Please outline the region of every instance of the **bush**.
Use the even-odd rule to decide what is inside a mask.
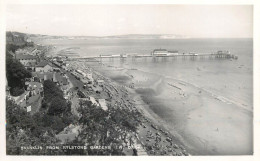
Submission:
[[[60,145],[58,141],[55,137],[54,132],[58,132],[62,130],[66,126],[62,122],[60,118],[54,116],[50,116],[42,113],[35,113],[33,116],[28,113],[19,106],[12,101],[6,99],[6,154],[9,155],[53,155],[57,154],[61,155],[63,154],[62,150],[54,153],[54,151],[38,150],[21,150],[21,146],[29,146],[38,145],[44,147],[51,144]],[[43,135],[47,133],[47,137]]]
[[[61,114],[64,113],[67,108],[67,105],[65,101],[61,99],[57,98],[58,99],[55,99],[52,101],[48,110],[48,114],[51,115],[56,115],[56,116]]]
[[[44,115],[43,118],[43,124],[44,122],[43,126],[46,127],[50,127],[56,134],[62,131],[66,126],[62,121],[62,119],[57,116]]]
[[[18,96],[24,93],[25,89],[24,91],[24,88],[14,87],[15,88],[11,88],[10,91],[11,95],[16,96]]]

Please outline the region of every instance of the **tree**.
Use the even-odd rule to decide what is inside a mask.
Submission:
[[[56,116],[61,114],[64,113],[67,108],[67,105],[65,101],[61,99],[57,98],[55,98],[57,99],[52,101],[48,110],[48,114],[50,115],[54,115]]]
[[[54,116],[50,116],[42,113],[37,113],[33,115],[33,116],[29,114],[23,109],[12,101],[6,99],[6,124],[7,122],[6,129],[6,151],[7,155],[55,155],[59,154],[60,155],[64,154],[62,150],[48,150],[44,149],[42,150],[38,149],[32,150],[21,150],[21,147],[28,146],[42,146],[43,148],[47,145],[60,145],[60,141],[55,138],[55,132],[61,131],[65,126],[59,117]]]
[[[137,112],[133,112],[127,109],[110,109],[107,111],[105,111],[100,108],[93,105],[88,101],[80,103],[79,112],[83,115],[78,122],[84,125],[78,137],[80,142],[86,142],[89,146],[102,145],[107,145],[111,147],[111,149],[106,149],[102,151],[88,148],[88,155],[123,155],[123,149],[117,147],[122,144],[128,132],[135,132],[138,125],[136,119],[140,114]],[[119,136],[123,139],[118,140]]]
[[[8,85],[11,89],[10,88],[10,93],[15,96],[17,96],[24,92],[25,82],[25,78],[31,78],[31,76],[32,76],[30,72],[26,70],[24,66],[18,61],[12,58],[11,54],[7,53],[6,54],[6,76],[8,81]]]

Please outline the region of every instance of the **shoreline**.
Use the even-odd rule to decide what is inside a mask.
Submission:
[[[184,144],[177,139],[176,136],[168,132],[168,129],[164,128],[164,126],[161,126],[164,122],[151,112],[148,113],[149,107],[136,92],[135,89],[129,87],[121,84],[114,80],[115,78],[112,79],[106,75],[100,73],[100,70],[97,70],[90,65],[86,62],[81,62],[85,64],[80,66],[84,72],[83,66],[88,66],[88,70],[91,70],[94,78],[96,77],[97,79],[101,78],[105,81],[104,88],[106,93],[107,91],[109,96],[112,96],[111,103],[115,104],[114,108],[118,108],[117,104],[121,104],[122,107],[125,107],[131,110],[138,110],[143,116],[141,123],[141,126],[138,127],[137,140],[136,142],[140,143],[149,155],[188,155],[192,153],[189,151],[187,152],[184,146]],[[124,100],[122,97],[122,102],[112,97],[115,96],[121,95],[125,95]],[[162,79],[159,79],[154,87],[155,90],[162,82]],[[151,150],[146,149],[151,146],[159,146],[159,149]],[[156,140],[151,139],[150,137],[155,138],[156,136]],[[153,127],[161,127],[157,129]],[[157,139],[160,139],[159,143]],[[125,104],[130,103],[127,105]],[[118,78],[121,79],[121,77]]]
[[[247,121],[248,123],[252,122],[252,111],[241,108],[235,104],[230,104],[229,102],[218,99],[217,100],[218,96],[193,84],[179,80],[166,77],[162,79],[164,79],[164,87],[173,88],[178,91],[181,90],[177,88],[186,88],[183,93],[175,92],[175,102],[168,103],[168,106],[176,106],[175,109],[168,109],[169,112],[174,111],[184,116],[184,118],[180,118],[177,114],[172,114],[180,120],[177,122],[181,122],[186,125],[180,125],[180,123],[174,125],[180,128],[172,128],[163,121],[158,121],[159,120],[164,120],[161,118],[165,118],[163,114],[158,113],[156,106],[165,106],[163,110],[167,110],[165,103],[159,101],[159,103],[155,101],[155,105],[151,110],[152,105],[147,104],[145,105],[149,107],[144,108],[146,111],[146,115],[150,111],[149,115],[155,117],[160,127],[163,123],[165,128],[174,133],[174,129],[182,133],[178,139],[183,141],[180,141],[190,148],[187,148],[195,155],[201,155],[206,154],[210,155],[229,154],[229,153],[236,154],[236,151],[227,150],[228,146],[220,145],[224,143],[229,140],[231,136],[226,131],[228,130],[222,131],[223,135],[228,135],[225,137],[220,137],[213,131],[219,128],[207,132],[215,137],[220,142],[213,141],[209,141],[212,138],[205,136],[208,141],[207,141],[202,137],[196,138],[193,132],[197,133],[196,131],[188,129],[185,126],[192,128],[191,125],[194,124],[191,120],[195,121],[199,121],[205,124],[206,114],[210,114],[218,122],[210,124],[210,126],[206,125],[200,126],[209,130],[211,126],[213,127],[221,122],[226,122],[223,120],[229,121],[235,119],[239,120],[243,122],[243,128],[250,130],[251,129],[250,124],[246,125]],[[140,89],[144,91],[148,89],[155,91],[156,81],[158,86],[162,80],[158,79],[153,81],[147,78],[144,78],[137,74],[139,81],[134,82],[135,88]],[[126,70],[122,72],[117,71],[117,67],[108,66],[113,69],[106,69],[106,75],[109,71],[113,75],[119,74],[124,75],[128,75],[130,80],[135,78],[132,73],[145,72],[138,70]],[[223,118],[219,118],[211,114],[214,114],[218,108],[219,107],[225,111],[225,109],[229,111],[235,110],[239,115],[243,115],[246,119],[231,114],[226,116],[225,114]],[[147,96],[144,92],[143,94],[146,98],[151,97],[157,100],[165,100],[166,103],[165,97],[171,94],[168,88],[166,94],[160,97],[161,93],[163,90],[158,93],[152,94],[152,96]],[[221,123],[223,127],[228,128],[234,128],[239,131],[239,127],[232,123],[232,121],[226,125]],[[239,153],[250,154],[250,147],[246,147],[244,148],[240,148]],[[248,142],[247,137],[249,136],[240,135],[240,137],[244,142]],[[210,107],[211,113],[204,113],[209,109],[205,109],[206,106]],[[145,86],[147,87],[142,87],[142,84],[146,81],[149,84]],[[169,85],[172,80],[175,87]],[[193,113],[197,114],[201,120],[197,120],[198,118]],[[249,142],[244,144],[250,146],[250,139]],[[194,135],[193,137],[187,136],[187,134]],[[203,136],[204,134],[198,133],[198,136],[201,135]],[[246,135],[251,135],[249,131]],[[189,144],[191,143],[197,147],[195,147]],[[199,146],[201,150],[197,151]],[[148,86],[151,82],[153,85]],[[195,105],[195,109],[191,106]],[[195,100],[201,100],[198,102]],[[213,145],[210,146],[211,142]],[[201,112],[204,116],[200,114]],[[172,120],[171,118],[168,119]]]

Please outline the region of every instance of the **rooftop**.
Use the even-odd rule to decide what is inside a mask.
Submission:
[[[34,72],[31,74],[35,77],[38,77],[40,79],[47,80],[51,80],[55,82],[57,82],[63,85],[67,85],[68,83],[68,81],[66,77],[61,75],[60,73],[52,72],[46,72],[42,73],[38,72]]]
[[[28,88],[26,89],[31,90],[41,91],[41,89],[43,86],[41,83],[37,82],[26,82],[24,83],[28,85]]]
[[[31,55],[27,55],[19,54],[17,56],[16,54],[16,59],[36,59],[36,57]]]
[[[53,66],[49,63],[50,62],[44,61],[40,62],[35,66],[40,67],[45,67],[47,65]]]
[[[155,52],[156,51],[168,51],[165,49],[154,49],[153,51]]]
[[[36,62],[29,62],[24,65],[27,67],[31,67],[36,65]]]

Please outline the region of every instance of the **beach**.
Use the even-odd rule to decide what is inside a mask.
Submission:
[[[127,86],[133,85],[132,93],[139,102],[142,102],[140,106],[137,106],[145,115],[159,126],[164,128],[170,132],[180,143],[184,144],[191,153],[195,155],[225,155],[248,154],[252,153],[252,126],[252,111],[246,109],[241,106],[241,107],[224,97],[216,94],[192,84],[175,79],[161,77],[145,72],[139,70],[123,69],[116,67],[102,65],[104,66],[93,66],[95,70],[96,70],[120,84]]]
[[[143,75],[135,71],[132,76],[128,70],[119,68],[103,66],[97,63],[89,62],[84,62],[70,61],[69,69],[79,69],[85,72],[92,72],[93,78],[96,80],[104,79],[104,83],[101,90],[99,94],[94,91],[90,91],[86,89],[82,88],[82,83],[79,85],[73,85],[78,87],[82,92],[89,96],[96,98],[104,98],[106,101],[110,110],[119,108],[129,110],[129,112],[138,110],[141,114],[141,117],[134,118],[141,124],[137,127],[137,133],[128,133],[127,135],[128,137],[123,141],[127,144],[123,144],[125,155],[131,155],[132,153],[129,147],[133,146],[138,150],[138,154],[145,155],[179,155],[177,156],[186,155],[190,155],[190,152],[186,150],[185,146],[175,136],[168,132],[168,130],[161,126],[162,122],[153,112],[149,111],[150,107],[135,90],[135,87],[133,87],[132,78],[138,75],[142,79],[134,79],[141,85],[148,82],[154,85],[152,90],[157,90],[157,86],[158,88],[162,82],[162,79],[156,80],[154,76],[149,74],[149,78],[140,76]],[[77,105],[72,107],[72,111],[77,111]],[[102,68],[95,68],[94,64],[95,64]],[[122,83],[127,81],[129,85]],[[60,136],[64,137],[63,132]],[[130,141],[134,143],[132,146]],[[73,80],[75,78],[69,78]],[[71,137],[71,134],[67,135]]]

